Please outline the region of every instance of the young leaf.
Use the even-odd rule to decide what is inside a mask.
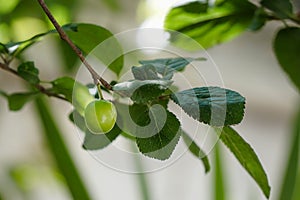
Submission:
[[[257,156],[252,148],[235,130],[230,127],[224,127],[222,128],[215,128],[216,133],[221,136],[220,137],[221,141],[228,147],[240,163],[245,169],[252,177],[260,187],[266,197],[269,198],[270,194],[270,187],[268,181],[267,176]]]
[[[268,20],[268,15],[263,8],[258,8],[255,12],[254,16],[251,23],[248,28],[249,30],[256,31],[261,29],[265,24]]]
[[[222,88],[216,87],[201,87],[199,88],[195,88],[178,92],[171,95],[171,99],[177,104],[189,115],[198,121],[203,122],[212,126],[225,126],[237,124],[241,122],[244,116],[245,98],[238,93],[234,91]]]
[[[8,101],[9,105],[9,109],[12,111],[17,111],[23,108],[24,105],[28,102],[32,100],[37,97],[39,93],[35,92],[29,92],[27,93],[15,93],[7,96]]]
[[[194,40],[201,44],[202,48],[208,48],[220,43],[231,40],[239,35],[248,28],[251,23],[252,19],[257,8],[255,5],[246,0],[224,0],[215,2],[214,4],[210,5],[205,2],[197,1],[173,8],[168,14],[165,21],[165,28],[168,30],[173,30],[184,34],[189,37],[184,37],[180,34],[171,31],[171,36],[170,41],[176,45],[185,49],[193,50],[200,49],[199,45],[195,44]]]
[[[261,3],[261,5],[265,7],[274,12],[274,14],[278,17],[282,19],[285,19],[293,16],[293,8],[291,3],[290,0],[262,0]]]
[[[192,58],[186,57],[188,58],[184,58],[178,57],[180,58],[168,58],[151,60],[147,60],[139,61],[141,64],[146,65],[154,65],[158,73],[162,74],[160,75],[166,75],[167,73],[165,72],[182,71],[183,71],[187,65],[196,60],[207,60],[204,58]]]
[[[135,67],[135,66],[131,68],[133,74],[135,79],[138,80],[156,80],[160,79],[157,74],[156,68],[152,65],[151,64],[147,64],[140,67]]]
[[[39,76],[38,78],[39,72],[40,71],[36,68],[35,67],[33,62],[25,62],[20,65],[19,66],[17,70],[18,74],[25,80],[32,84],[38,84],[40,81]]]
[[[300,28],[295,27],[291,27],[289,28],[285,28],[280,30],[277,34],[273,46],[274,44],[274,50],[278,61],[283,69],[288,75],[294,84],[295,84],[299,91],[300,91],[300,80],[299,76],[300,72],[300,59],[299,55],[300,49]]]
[[[111,131],[105,134],[96,135],[90,132],[86,126],[84,118],[75,110],[70,114],[71,120],[76,126],[85,133],[84,141],[82,146],[83,146],[84,149],[89,150],[98,150],[106,147],[107,146],[120,135],[121,131],[122,132],[118,126],[117,123],[115,125]]]
[[[190,152],[197,158],[201,160],[205,169],[205,173],[208,173],[210,170],[210,165],[209,160],[206,154],[186,132],[182,130],[182,137],[184,141],[184,142],[187,146],[188,147]]]
[[[282,181],[281,192],[279,199],[280,200],[293,200],[293,197],[299,189],[299,186],[297,190],[296,183],[297,185],[297,174],[299,174],[300,152],[300,111],[299,109],[297,118],[295,120],[294,124],[295,124],[293,137],[292,139],[292,143],[287,163],[284,180]]]
[[[168,80],[143,80],[145,81],[137,80],[132,80],[130,81],[122,82],[117,84],[113,86],[113,90],[118,92],[125,96],[130,97],[131,97],[136,90],[143,86],[148,85],[154,86],[159,88],[162,90],[164,90],[168,88],[172,83],[172,81]]]
[[[122,49],[116,38],[114,38],[112,33],[103,27],[91,24],[85,24],[83,23],[79,24],[71,23],[73,24],[68,24],[62,27],[66,32],[70,38],[85,54],[89,54],[93,50],[93,54],[106,65],[107,65],[109,69],[119,75],[123,67],[123,60]],[[105,42],[102,44],[100,43]]]
[[[38,34],[27,40],[22,41],[18,42],[12,42],[5,45],[9,53],[15,57],[16,57],[21,54],[24,50],[36,43],[40,41],[44,36],[51,33],[55,33],[56,32],[52,30],[44,33]]]
[[[8,102],[9,108],[12,111],[17,111],[23,108],[24,105],[28,102],[32,100],[38,96],[39,94],[38,92],[34,92],[20,93],[16,93],[8,95],[8,94],[3,91],[0,90],[0,95],[6,98]]]
[[[51,82],[52,86],[51,91],[57,94],[63,95],[68,101],[72,103],[72,97],[73,89],[75,82],[75,80],[73,78],[69,77],[60,77],[62,78],[58,78]]]
[[[181,134],[180,127],[180,123],[174,114],[166,110],[165,110],[167,117],[165,122],[162,128],[158,127],[153,128],[158,131],[156,131],[155,135],[149,134],[152,136],[146,137],[142,137],[144,138],[137,137],[136,142],[141,153],[149,157],[161,160],[165,160],[169,158],[174,150],[179,140]],[[147,113],[139,115],[138,124],[146,126],[149,122],[149,117]],[[158,124],[161,116],[158,115],[151,112],[149,112],[150,117]],[[136,135],[143,135],[148,133],[143,133],[137,132],[143,129],[137,129]]]

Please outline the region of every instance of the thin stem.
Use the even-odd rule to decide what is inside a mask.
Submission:
[[[0,54],[0,58],[1,58],[3,62],[5,62],[5,58],[4,58],[3,54]]]
[[[288,28],[289,28],[289,27],[288,23],[284,20],[281,20],[285,27]]]
[[[289,18],[291,21],[299,25],[300,25],[300,19],[294,18]]]
[[[0,68],[13,74],[16,76],[20,77],[16,70],[13,69],[9,67],[9,65],[5,63],[0,63]]]
[[[68,101],[67,99],[63,97],[51,92],[41,85],[39,84],[34,84],[33,86],[42,93],[50,97],[55,97],[62,100],[67,101]],[[23,79],[24,80],[18,73],[17,71],[9,67],[8,65],[4,63],[0,63],[0,68],[18,77]]]
[[[286,27],[288,27],[286,21],[285,23],[284,19],[282,19],[270,14],[268,17],[268,20],[277,20],[278,21],[279,20],[283,22]],[[300,25],[300,19],[293,17],[289,17],[288,19],[292,22],[298,25]]]
[[[97,86],[98,93],[101,101],[102,100],[104,99],[101,89],[100,83],[98,83]]]
[[[38,0],[38,1],[45,13],[48,17],[51,22],[52,23],[59,34],[62,40],[66,41],[68,44],[73,50],[79,58],[90,73],[94,81],[94,84],[97,85],[99,81],[106,89],[112,90],[112,86],[97,73],[86,60],[83,54],[82,53],[75,45],[70,39],[65,32],[58,23],[48,8],[44,0]]]

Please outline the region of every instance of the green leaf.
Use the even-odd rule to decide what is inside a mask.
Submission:
[[[196,60],[200,61],[207,60],[204,58],[188,58],[190,57],[184,58],[180,57],[178,58],[169,58],[150,60],[145,60],[139,61],[141,64],[146,65],[152,65],[156,68],[157,72],[163,76],[167,76],[170,73],[174,71],[183,71],[187,65]]]
[[[145,81],[137,80],[130,80],[132,81],[127,81],[119,83],[113,86],[113,90],[116,91],[121,94],[128,97],[131,97],[134,93],[137,90],[141,87],[144,86],[149,85],[157,87],[163,90],[167,89],[172,83],[172,81],[168,80],[143,80]]]
[[[255,12],[254,16],[251,23],[248,28],[249,30],[256,31],[261,29],[265,24],[268,20],[268,15],[263,8],[258,8]]]
[[[25,62],[21,64],[20,64],[17,70],[18,74],[25,80],[32,84],[38,84],[40,81],[39,76],[38,78],[39,72],[39,71],[35,66],[33,62]]]
[[[195,50],[200,48],[199,45],[195,44],[195,40],[204,48],[208,48],[221,43],[231,40],[239,35],[249,27],[257,7],[246,0],[225,0],[221,1],[217,1],[213,4],[209,5],[205,2],[197,1],[173,8],[168,14],[165,21],[165,29],[170,30],[171,37],[169,41],[182,48],[190,50]],[[187,36],[182,36],[182,34],[178,34],[177,32],[185,34]]]
[[[186,65],[195,60],[192,58],[163,58],[163,59],[145,60],[140,61],[138,62],[144,65],[148,64],[156,66],[161,66],[173,69],[177,71],[183,71],[186,66]],[[165,70],[161,70],[162,72]],[[160,69],[159,67],[158,69]]]
[[[59,48],[59,53],[63,62],[63,66],[66,72],[74,71],[77,67],[80,67],[77,64],[78,60],[78,58],[77,56],[68,44],[64,41],[60,39],[60,40],[57,41]]]
[[[116,123],[115,125],[111,131],[105,134],[101,135],[95,135],[88,131],[84,132],[86,133],[82,147],[87,150],[96,150],[105,148],[107,146],[120,135],[122,131],[120,129],[117,125]]]
[[[0,53],[5,53],[5,54],[9,52],[5,44],[1,43],[0,44]]]
[[[156,68],[152,65],[151,64],[147,64],[140,67],[135,67],[135,66],[131,68],[132,72],[133,75],[136,80],[156,80],[160,79],[157,74]]]
[[[296,86],[300,92],[300,80],[299,76],[300,72],[300,59],[299,55],[300,49],[300,28],[294,27],[290,27],[292,28],[285,28],[280,30],[277,34],[273,44],[275,53],[278,61],[283,69],[288,75],[289,77]]]
[[[279,200],[293,200],[293,197],[299,189],[299,186],[297,190],[296,183],[297,185],[297,175],[300,171],[299,170],[300,164],[299,166],[300,161],[300,157],[299,159],[300,153],[300,111],[299,109],[297,118],[295,119],[294,126],[292,142],[290,151],[289,156],[286,167],[285,176],[282,182],[281,190],[281,194],[280,195]]]
[[[179,140],[181,134],[180,127],[180,123],[174,114],[166,110],[166,120],[162,127],[159,125],[155,126],[152,130],[154,130],[155,134],[148,132],[138,132],[143,129],[137,129],[135,135],[144,135],[149,133],[149,137],[145,136],[146,137],[137,137],[136,141],[140,152],[149,157],[161,160],[165,160],[169,158],[174,150]],[[148,114],[139,114],[138,124],[146,126],[149,122],[149,118]],[[155,121],[154,125],[155,124],[160,124],[161,120],[161,116],[156,113],[150,110],[149,113],[151,120]]]
[[[6,98],[8,102],[9,109],[12,111],[16,111],[21,110],[26,103],[38,97],[39,93],[40,92],[30,92],[16,93],[10,94],[10,95],[0,90],[0,95]]]
[[[184,142],[187,146],[188,147],[190,152],[197,158],[201,160],[205,169],[205,173],[208,173],[210,170],[210,165],[209,160],[206,154],[186,132],[182,130],[182,137],[184,141]]]
[[[285,19],[293,16],[293,7],[290,1],[291,0],[262,0],[261,3],[261,5],[265,7],[274,12],[274,14],[278,17],[282,19]]]
[[[171,99],[177,104],[189,115],[198,121],[203,122],[212,126],[224,126],[237,124],[241,122],[243,118],[244,114],[245,102],[245,98],[238,93],[234,91],[227,89],[216,87],[198,87],[200,88],[195,88],[178,92],[171,95]]]
[[[77,127],[82,130],[85,134],[83,145],[82,145],[84,149],[89,150],[96,150],[104,148],[109,145],[112,141],[118,137],[122,131],[120,129],[116,123],[112,130],[106,134],[96,135],[90,132],[86,126],[84,118],[76,111],[74,110],[71,114],[72,120]],[[121,120],[120,119],[116,119],[119,120]],[[118,117],[119,118],[119,114]]]
[[[160,96],[163,92],[164,94],[165,88],[160,85],[156,84],[145,84],[147,85],[143,85],[135,90],[132,95],[131,97],[132,101],[139,104],[140,103],[145,103],[150,102],[154,100],[158,99],[159,95]]]
[[[92,54],[104,63],[107,67],[118,75],[119,75],[123,67],[123,60],[122,49],[116,38],[114,38],[112,33],[103,27],[91,24],[83,24],[85,23],[77,24],[73,23],[62,26],[70,38],[85,54],[89,54],[93,50]],[[100,43],[105,42],[102,44]]]
[[[165,107],[161,106],[160,104],[156,104],[151,106],[144,104],[134,104],[130,106],[129,107],[129,115],[128,117],[135,123],[131,129],[128,132],[132,135],[136,137],[143,138],[147,138],[152,136],[158,133],[163,127],[165,123],[167,118],[166,111]],[[124,123],[125,125],[129,124],[127,119]],[[125,118],[127,117],[122,117]]]
[[[51,92],[64,97],[71,103],[72,103],[76,110],[83,116],[85,108],[91,101],[95,100],[94,96],[90,94],[88,87],[84,85],[79,82],[76,82],[73,78],[69,77],[61,77],[51,82],[52,86],[53,87],[48,90]]]
[[[42,40],[44,36],[46,36],[48,34],[55,33],[55,31],[53,30],[49,31],[44,33],[38,34],[27,40],[22,41],[18,42],[12,42],[5,45],[8,50],[9,53],[15,57],[19,56],[21,53],[29,47],[38,42]]]
[[[228,147],[240,163],[260,187],[266,197],[269,198],[270,194],[270,187],[269,185],[267,176],[257,156],[252,148],[235,130],[230,127],[224,127],[222,128],[215,128],[216,133],[221,136],[220,137],[221,141]]]
[[[75,82],[75,80],[73,78],[69,77],[60,77],[62,78],[58,78],[51,82],[52,86],[51,91],[57,94],[62,95],[70,102],[72,103],[72,95]]]
[[[89,195],[80,176],[64,142],[62,138],[62,134],[58,128],[51,114],[47,105],[41,98],[37,98],[36,103],[37,112],[43,128],[44,128],[44,136],[49,148],[53,155],[58,168],[64,177],[67,185],[71,193],[74,200],[79,200],[83,199],[88,200],[93,199]]]
[[[8,101],[9,105],[9,109],[12,111],[17,111],[23,108],[24,105],[28,102],[34,99],[38,96],[39,93],[35,92],[29,92],[27,93],[15,93],[7,96]]]

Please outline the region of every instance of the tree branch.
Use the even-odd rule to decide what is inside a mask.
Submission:
[[[57,94],[51,92],[41,85],[39,84],[33,84],[33,85],[37,90],[46,95],[50,97],[55,97],[65,101],[69,101],[67,99]],[[18,77],[23,79],[24,80],[18,73],[17,71],[9,67],[7,64],[3,63],[0,62],[0,68]]]
[[[100,83],[106,88],[110,90],[112,90],[112,86],[97,73],[86,60],[83,54],[82,53],[75,45],[70,39],[51,13],[46,4],[44,0],[38,0],[38,1],[45,13],[48,17],[51,22],[52,23],[59,34],[62,40],[66,41],[68,44],[73,50],[79,58],[90,73],[93,79],[95,84],[97,85]]]

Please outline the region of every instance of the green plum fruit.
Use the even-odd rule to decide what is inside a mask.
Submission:
[[[115,107],[113,103],[109,101],[103,100],[94,100],[87,105],[84,112],[85,122],[87,127],[92,133],[97,134],[104,134],[110,131],[111,131],[115,124],[117,117],[117,112]]]

